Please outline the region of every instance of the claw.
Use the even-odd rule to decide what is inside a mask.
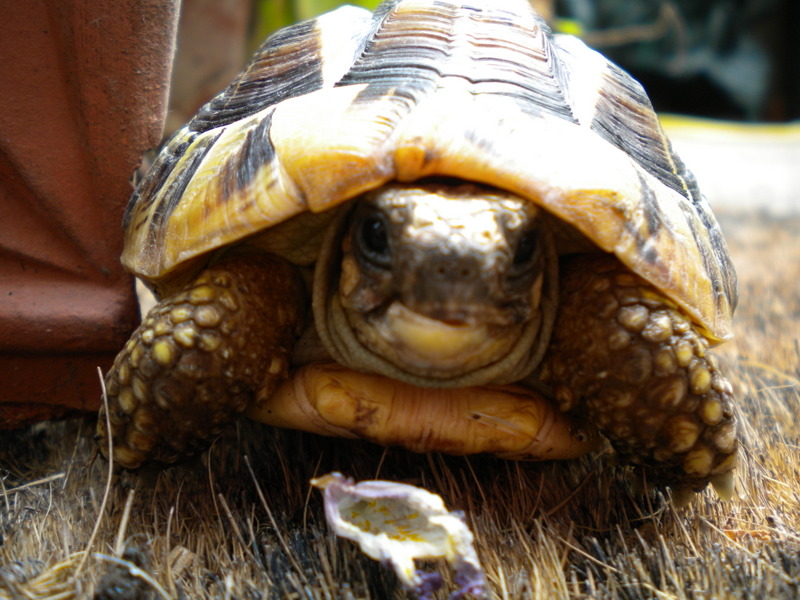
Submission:
[[[715,491],[721,500],[728,501],[733,497],[734,487],[734,482],[733,471],[728,471],[728,472],[715,476],[711,481],[712,486]]]

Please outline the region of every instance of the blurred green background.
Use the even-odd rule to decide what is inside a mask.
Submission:
[[[800,25],[800,1],[790,0],[556,0],[556,30],[560,23],[575,24],[579,34],[589,44],[600,50],[631,73],[645,85],[659,111],[746,120],[788,120],[800,117],[798,98],[798,60],[800,53],[797,30]]]
[[[381,0],[357,0],[345,3],[338,0],[254,0],[253,21],[253,36],[258,42],[276,29],[295,22],[311,18],[323,13],[334,9],[343,4],[361,6],[370,10],[374,10]]]
[[[576,34],[644,82],[658,111],[752,122],[779,122],[800,119],[800,35],[800,0],[531,0],[556,31]],[[183,0],[168,132],[190,118],[200,105],[227,85],[266,36],[279,27],[326,12],[344,3],[334,0]],[[356,0],[351,3],[373,10],[380,0]]]

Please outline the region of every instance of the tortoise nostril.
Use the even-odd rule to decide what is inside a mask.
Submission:
[[[465,281],[474,278],[477,274],[477,270],[474,265],[466,264],[458,264],[463,261],[449,257],[433,261],[429,265],[428,272],[431,278],[438,281],[448,281],[452,282],[461,281]]]

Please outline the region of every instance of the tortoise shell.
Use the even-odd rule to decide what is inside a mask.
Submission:
[[[534,202],[580,231],[600,249],[611,253],[682,307],[712,341],[731,337],[731,315],[736,303],[736,278],[721,231],[691,173],[676,156],[641,85],[619,68],[572,36],[554,35],[526,0],[387,0],[374,13],[348,6],[280,31],[269,37],[240,76],[172,137],[133,196],[125,214],[124,265],[155,288],[189,270],[200,269],[208,252],[237,242],[305,212],[320,213],[390,181],[408,182],[431,176],[445,176],[494,186]]]

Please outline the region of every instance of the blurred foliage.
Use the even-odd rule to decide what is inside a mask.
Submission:
[[[656,109],[735,118],[755,119],[764,117],[779,74],[776,70],[776,55],[780,50],[782,0],[711,0],[704,2],[691,0],[558,0],[556,29],[577,35],[640,79],[653,97]]]
[[[344,4],[349,4],[366,8],[373,11],[382,0],[352,0],[345,2],[338,0],[254,0],[254,26],[251,45],[255,49],[264,38],[274,31],[280,28],[296,22],[311,18],[336,8]]]

